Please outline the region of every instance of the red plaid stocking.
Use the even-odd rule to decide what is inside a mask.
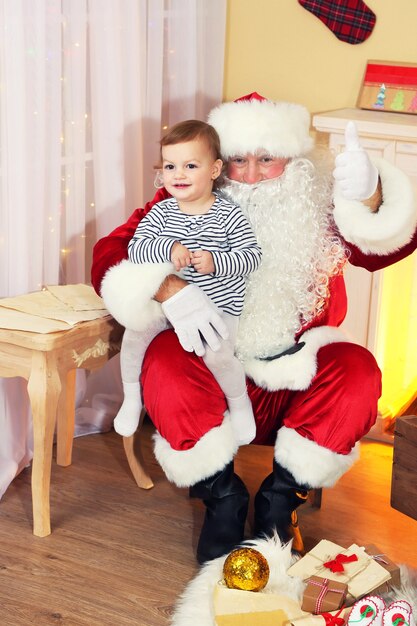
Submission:
[[[340,40],[352,44],[357,44],[366,40],[371,34],[376,21],[376,16],[362,0],[298,0],[301,5],[321,20],[336,36]]]

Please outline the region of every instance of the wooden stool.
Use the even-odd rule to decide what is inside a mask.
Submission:
[[[137,446],[135,451],[134,446],[135,440],[139,435],[146,414],[146,410],[142,409],[137,430],[132,436],[127,437],[123,437],[123,443],[126,456],[131,471],[138,486],[143,489],[151,489],[154,485],[152,480],[144,469],[144,466],[141,448]]]
[[[32,468],[33,534],[43,538],[51,533],[50,520],[50,481],[54,431],[57,423],[57,464],[68,467],[71,463],[74,428],[75,400],[75,376],[77,367],[89,370],[100,367],[120,350],[120,344],[124,329],[110,316],[90,321],[82,322],[70,329],[46,334],[16,330],[0,329],[0,376],[5,377],[21,376],[28,381],[28,391],[33,417],[34,446]],[[137,458],[133,452],[133,437],[124,438],[124,446],[130,467],[137,483],[141,488],[148,489],[154,485],[143,468],[141,457]]]

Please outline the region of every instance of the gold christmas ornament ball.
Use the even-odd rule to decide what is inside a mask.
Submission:
[[[264,588],[268,581],[269,577],[269,566],[267,561],[263,555],[258,551],[252,548],[239,548],[232,551],[228,556],[225,561],[223,569],[224,579],[228,588],[257,592]]]

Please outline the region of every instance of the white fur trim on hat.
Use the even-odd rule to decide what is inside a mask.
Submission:
[[[244,363],[245,372],[257,385],[270,391],[282,389],[299,390],[306,390],[309,386],[317,371],[317,352],[321,347],[333,343],[350,341],[340,328],[327,326],[313,328],[307,331],[299,338],[298,342],[305,342],[304,346],[298,352],[270,361],[261,361],[257,359],[250,359]]]
[[[276,461],[290,472],[298,484],[307,485],[312,488],[329,487],[333,486],[339,479],[359,458],[359,444],[355,446],[349,454],[345,455],[334,452],[298,434],[296,430],[283,426],[278,432],[275,445],[274,456]]]
[[[252,99],[241,101],[225,103],[213,109],[208,116],[208,121],[218,132],[220,139],[222,157],[226,159],[238,155],[253,154],[260,150],[264,150],[272,156],[287,158],[302,156],[312,149],[313,141],[309,134],[310,124],[310,116],[306,108],[298,104],[283,102],[261,101]]]
[[[401,248],[411,240],[417,225],[417,205],[412,185],[407,175],[393,165],[381,159],[374,159],[374,163],[378,169],[381,181],[383,202],[378,211],[374,213],[360,201],[346,200],[340,193],[335,190],[334,203],[334,218],[340,232],[344,239],[356,245],[363,252],[367,254],[387,255]]]
[[[238,449],[238,445],[231,426],[230,419],[226,411],[224,422],[219,426],[214,428],[208,432],[191,448],[187,450],[176,450],[172,448],[168,441],[157,432],[154,436],[154,452],[157,459],[168,479],[179,487],[188,487],[200,481],[213,475],[224,468],[234,457]]]
[[[106,272],[101,285],[101,294],[107,309],[118,322],[127,328],[138,331],[144,330],[153,322],[165,317],[159,303],[155,301],[153,297],[166,277],[174,272],[172,263],[148,264],[135,264],[123,259],[119,264],[112,267]]]

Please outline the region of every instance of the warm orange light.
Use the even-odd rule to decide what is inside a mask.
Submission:
[[[393,417],[401,413],[417,395],[417,256],[415,252],[413,255],[394,265],[385,269],[382,274],[382,287],[380,291],[380,302],[377,325],[375,356],[382,371],[383,390],[379,405],[379,411],[382,417]]]

